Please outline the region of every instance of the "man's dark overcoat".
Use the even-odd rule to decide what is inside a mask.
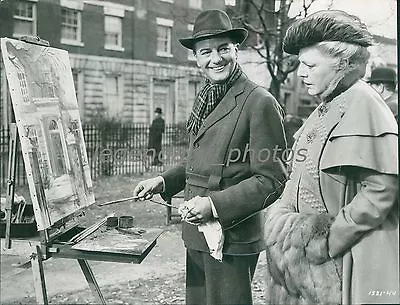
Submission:
[[[165,129],[165,122],[163,118],[159,117],[158,117],[153,120],[153,121],[150,127],[149,134],[149,138],[148,149],[154,149],[157,154],[161,151],[162,133],[164,133]]]
[[[265,89],[255,84],[242,74],[209,116],[205,119],[196,136],[190,135],[188,156],[186,162],[163,173],[165,184],[164,198],[170,197],[184,189],[184,196],[186,201],[196,196],[210,196],[216,209],[225,235],[223,254],[253,254],[261,252],[264,248],[263,233],[262,209],[274,202],[282,192],[286,178],[285,169],[280,157],[282,153],[286,148],[286,142],[283,129],[282,112],[281,108],[272,95]],[[209,251],[203,233],[199,232],[196,226],[183,222],[182,237],[187,248],[207,252]]]

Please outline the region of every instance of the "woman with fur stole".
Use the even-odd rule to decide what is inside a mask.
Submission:
[[[268,304],[338,304],[399,303],[399,247],[398,186],[398,127],[389,108],[378,94],[362,80],[369,56],[367,48],[373,44],[373,38],[359,18],[340,11],[320,11],[296,22],[288,29],[284,41],[284,52],[299,55],[298,73],[307,88],[309,94],[317,97],[322,101],[296,134],[293,149],[293,156],[305,155],[301,160],[293,160],[290,166],[290,177],[279,200],[266,210],[265,237],[267,248],[266,300]]]

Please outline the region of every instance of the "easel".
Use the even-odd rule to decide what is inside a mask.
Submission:
[[[11,226],[12,210],[12,206],[14,201],[15,187],[16,164],[17,158],[16,160],[18,146],[17,137],[17,128],[16,123],[12,122],[10,125],[9,153],[8,164],[7,194],[6,195],[6,204],[5,208],[6,212],[6,219],[5,242],[5,247],[9,250],[11,247]],[[14,116],[12,116],[14,121]]]
[[[155,245],[157,239],[162,232],[161,229],[149,229],[146,235],[147,243],[137,248],[133,254],[109,252],[105,251],[91,251],[77,250],[73,248],[73,243],[67,243],[76,236],[88,232],[85,236],[93,233],[95,229],[100,227],[101,223],[97,223],[86,229],[79,228],[77,218],[82,215],[82,211],[77,211],[58,221],[49,228],[40,231],[40,239],[32,248],[32,252],[30,258],[32,269],[36,299],[38,304],[48,304],[48,300],[43,265],[43,261],[52,258],[61,258],[76,259],[82,271],[94,297],[96,304],[106,304],[94,275],[87,261],[89,260],[132,263],[141,263]],[[18,140],[17,126],[13,114],[13,121],[10,126],[9,158],[6,206],[6,221],[5,244],[7,249],[11,249],[11,227],[12,207],[14,200]],[[37,37],[21,37],[22,41],[43,46],[49,46],[48,42]],[[32,171],[39,171],[37,164],[32,166]],[[38,197],[39,205],[43,204]]]

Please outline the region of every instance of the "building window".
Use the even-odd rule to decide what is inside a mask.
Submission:
[[[14,16],[14,28],[13,37],[19,37],[25,35],[36,36],[36,4],[29,1],[18,1],[15,3]]]
[[[161,18],[157,18],[157,56],[168,57],[172,57],[171,46],[171,34],[173,25],[173,21],[168,19]]]
[[[201,9],[202,5],[202,1],[200,0],[189,0],[189,7],[197,9]]]
[[[188,94],[189,94],[188,98],[189,104],[188,102],[186,111],[187,115],[187,119],[192,110],[192,106],[199,91],[200,91],[200,87],[201,85],[199,81],[189,81],[188,86]]]
[[[83,46],[83,43],[81,41],[81,31],[82,27],[81,22],[81,12],[73,9],[62,7],[61,10],[62,23],[61,34],[61,43],[66,44]]]
[[[113,118],[121,116],[123,106],[122,99],[122,83],[121,85],[122,80],[120,76],[114,74],[110,74],[105,76],[104,101],[105,112],[108,116]]]
[[[236,6],[236,0],[225,0],[225,5],[230,6]]]
[[[122,19],[121,17],[113,16],[107,16],[106,14],[105,19],[105,49],[108,49],[121,51],[125,50],[122,47]]]
[[[194,54],[193,50],[189,49],[188,52],[188,60],[195,61],[196,59],[195,55]],[[188,26],[188,30],[190,33],[191,34],[192,34],[194,26],[193,24],[189,24]]]
[[[160,107],[164,113],[164,117],[166,124],[176,124],[176,114],[175,91],[175,82],[170,80],[164,79],[153,79],[152,96],[150,119],[151,121],[153,118],[153,113],[155,108]]]

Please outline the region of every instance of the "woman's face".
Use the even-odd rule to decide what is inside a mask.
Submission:
[[[339,60],[323,53],[315,46],[312,46],[301,49],[299,53],[299,58],[300,64],[297,73],[301,78],[303,82],[307,88],[309,94],[313,96],[319,95],[325,91],[328,87],[335,77],[338,71],[337,64]]]
[[[237,48],[228,37],[220,37],[198,41],[195,46],[195,56],[199,67],[208,79],[213,83],[219,83],[225,81],[230,75],[234,68],[237,57]]]

